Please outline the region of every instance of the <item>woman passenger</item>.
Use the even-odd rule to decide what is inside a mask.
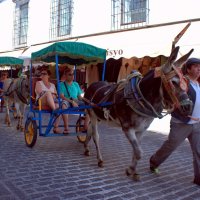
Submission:
[[[36,84],[35,88],[36,96],[36,100],[37,102],[40,98],[42,106],[49,106],[53,111],[59,108],[59,105],[57,99],[57,93],[55,85],[49,81],[49,80],[51,73],[49,69],[42,69],[40,75],[41,81],[37,81]],[[58,128],[59,121],[59,117],[58,117],[54,125],[53,133],[60,133],[59,129]]]
[[[83,105],[85,105],[84,101],[85,101],[84,97],[82,97],[82,94],[83,92],[80,87],[78,83],[74,81],[74,70],[70,68],[66,68],[64,72],[63,80],[64,78],[65,82],[64,80],[60,85],[60,96],[62,100],[62,109],[66,109],[70,107],[77,107]],[[68,114],[63,114],[64,127],[64,131],[63,134],[67,134],[69,133],[68,122]],[[84,130],[86,131],[88,127],[89,121],[89,116],[87,113],[85,118],[84,125]]]

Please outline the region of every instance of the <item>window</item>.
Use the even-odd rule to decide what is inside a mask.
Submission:
[[[56,39],[65,37],[70,35],[71,34],[72,24],[72,19],[73,1],[71,0],[52,0],[51,5],[51,11],[50,15],[51,19],[50,34],[50,39]]]
[[[138,26],[142,26],[148,23],[148,17],[149,11],[148,0],[112,0],[112,29],[130,28]]]
[[[28,1],[20,1],[20,3],[18,2],[16,2],[15,10],[14,21],[14,31],[13,44],[15,48],[17,47],[26,46],[27,44],[27,40],[28,22]]]

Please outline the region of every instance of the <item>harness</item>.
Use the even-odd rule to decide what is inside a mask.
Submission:
[[[165,88],[172,101],[174,105],[174,107],[178,108],[180,107],[180,103],[177,97],[175,90],[175,88],[171,80],[174,76],[178,75],[180,82],[180,87],[182,90],[187,92],[188,90],[188,81],[184,76],[180,68],[176,67],[173,65],[172,64],[173,71],[169,72],[168,74],[164,74],[161,67],[159,67],[155,68],[155,72],[154,77],[160,77]]]
[[[118,84],[116,83],[112,84],[114,83],[110,83],[108,84],[107,84],[97,89],[93,95],[90,101],[91,102],[93,101],[95,97],[102,89],[105,90],[103,95],[105,96],[97,103],[100,104],[109,100],[110,97],[114,94],[118,87]],[[102,109],[103,113],[104,111],[104,116],[106,120],[112,119],[110,120],[114,121],[114,118],[110,115],[110,111],[109,106],[104,106],[103,108],[100,106],[95,106],[95,108]],[[113,105],[113,103],[112,101],[110,105]]]
[[[159,114],[155,109],[145,98],[141,92],[140,87],[139,89],[140,82],[142,77],[141,76],[134,73],[133,72],[133,76],[124,90],[125,96],[127,98],[127,102],[131,109],[137,113],[143,116],[150,117],[148,116],[162,118],[173,111],[175,109],[173,108],[178,108],[180,107],[180,103],[176,95],[175,87],[174,86],[171,80],[174,76],[178,75],[178,76],[180,80],[180,87],[183,91],[187,91],[188,89],[188,82],[186,78],[183,75],[180,68],[173,66],[172,65],[173,71],[170,72],[166,74],[163,71],[161,67],[159,67],[155,68],[154,74],[154,78],[159,77],[161,78],[161,86],[159,91],[162,99],[162,103],[163,107],[167,109],[167,113],[164,115],[162,115],[162,110]],[[164,100],[162,88],[162,83],[171,99],[173,103],[172,107],[170,109],[166,107],[166,103],[165,105]],[[132,92],[132,96],[130,92],[126,92],[128,87],[130,88],[130,84],[131,84]],[[129,99],[133,98],[134,100],[134,104],[133,101]]]
[[[14,91],[15,90],[11,90],[9,93],[9,91],[12,86],[14,82],[14,80],[13,78],[8,88],[7,87],[7,91],[4,92],[5,97],[6,96],[10,96]]]
[[[19,79],[18,84],[15,91],[16,91],[16,93],[18,97],[23,103],[28,105],[29,104],[27,98],[25,98],[22,94],[22,84],[25,79],[23,77]]]
[[[132,71],[134,72],[130,74],[127,80],[127,82],[124,88],[124,97],[126,100],[127,104],[133,111],[142,116],[149,117],[156,117],[160,118],[164,117],[162,114],[158,113],[152,105],[146,100],[141,91],[139,86],[142,79],[142,75],[138,72],[136,71]]]
[[[28,102],[27,98],[25,98],[22,94],[22,84],[25,79],[24,78],[23,76],[21,79],[21,77],[17,80],[19,80],[17,83],[17,87],[15,87],[15,89],[10,91],[11,88],[14,83],[14,79],[12,79],[12,80],[7,90],[7,91],[4,92],[5,97],[6,96],[11,96],[15,91],[17,95],[20,100],[21,101],[25,104],[29,105],[28,104]]]
[[[102,89],[106,89],[107,86],[109,89],[104,92],[104,96],[99,103],[101,103],[107,101],[113,94],[113,100],[111,105],[121,103],[116,101],[116,97],[123,89],[123,98],[126,99],[127,105],[136,113],[142,116],[156,118],[154,117],[162,118],[173,111],[175,106],[176,107],[180,106],[180,104],[176,96],[175,89],[171,80],[174,76],[178,75],[180,80],[180,86],[182,90],[187,91],[187,81],[179,69],[173,66],[174,70],[168,73],[169,74],[164,74],[164,73],[161,67],[159,67],[155,68],[154,74],[154,78],[159,77],[161,78],[161,84],[159,92],[162,99],[162,104],[163,108],[166,108],[164,101],[163,93],[162,88],[162,83],[165,88],[173,103],[172,107],[169,110],[168,108],[166,114],[162,115],[162,109],[161,112],[156,111],[156,110],[151,104],[143,95],[140,89],[140,83],[142,79],[142,75],[137,71],[135,70],[124,80],[116,84],[110,84],[114,86],[112,87],[108,87],[110,85],[106,85],[101,87],[96,90],[91,99],[91,103],[94,98]],[[110,114],[110,107],[105,107],[103,108],[104,116],[105,118],[114,120]]]

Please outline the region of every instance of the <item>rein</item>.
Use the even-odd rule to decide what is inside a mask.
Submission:
[[[168,111],[166,114],[162,115],[162,113],[158,113],[155,109],[151,104],[150,102],[146,100],[141,91],[139,87],[139,84],[136,85],[137,90],[139,93],[139,94],[142,98],[142,99],[148,106],[152,112],[154,114],[151,116],[155,117],[159,117],[157,118],[161,119],[167,115],[168,113],[169,115]],[[140,112],[140,114],[144,116],[149,117],[149,115],[147,115],[144,113]]]

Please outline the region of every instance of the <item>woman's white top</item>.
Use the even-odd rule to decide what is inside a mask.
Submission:
[[[48,91],[52,93],[55,93],[56,89],[54,84],[52,83],[50,83],[50,87],[49,88],[45,86],[46,85],[42,82],[44,81],[38,81],[37,84],[40,84],[42,91],[44,92]],[[36,95],[36,99],[38,99],[41,95],[42,94],[38,94],[35,89]]]

